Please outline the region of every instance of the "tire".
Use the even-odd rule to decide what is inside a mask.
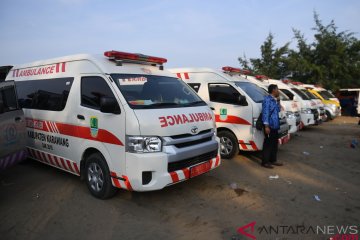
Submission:
[[[327,121],[333,120],[333,118],[331,116],[330,112],[326,111],[327,119]]]
[[[113,187],[110,175],[109,169],[103,156],[99,153],[93,153],[86,159],[85,170],[85,180],[88,188],[91,194],[95,197],[101,199],[107,199],[113,196],[118,190],[114,187]]]
[[[232,133],[228,131],[220,131],[219,133],[218,131],[218,136],[220,139],[220,153],[222,158],[226,159],[230,159],[232,158],[239,153],[239,146],[238,141],[235,135]]]

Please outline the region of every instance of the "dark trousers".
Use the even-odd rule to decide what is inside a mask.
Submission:
[[[271,163],[273,163],[277,161],[278,141],[278,130],[271,129],[269,136],[266,133],[263,145],[263,155],[262,164]]]

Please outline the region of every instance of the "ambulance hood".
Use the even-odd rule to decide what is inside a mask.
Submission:
[[[294,112],[300,111],[300,107],[299,109],[300,104],[298,102],[294,101],[282,101],[281,103],[283,106],[285,111],[289,111]]]
[[[144,136],[171,136],[183,134],[195,134],[207,129],[215,128],[215,118],[213,113],[208,106],[199,106],[195,107],[175,108],[149,109],[140,109],[134,110],[140,125],[140,134]]]

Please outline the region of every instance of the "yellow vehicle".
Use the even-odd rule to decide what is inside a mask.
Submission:
[[[325,89],[317,87],[313,87],[315,88],[308,88],[308,91],[312,93],[316,96],[320,98],[325,106],[325,108],[326,114],[328,119],[333,119],[336,117],[341,115],[341,110],[340,103],[337,101],[330,99],[329,94],[328,96],[328,91]]]

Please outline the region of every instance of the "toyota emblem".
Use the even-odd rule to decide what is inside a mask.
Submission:
[[[191,133],[194,135],[198,133],[198,127],[194,126],[191,128]]]

